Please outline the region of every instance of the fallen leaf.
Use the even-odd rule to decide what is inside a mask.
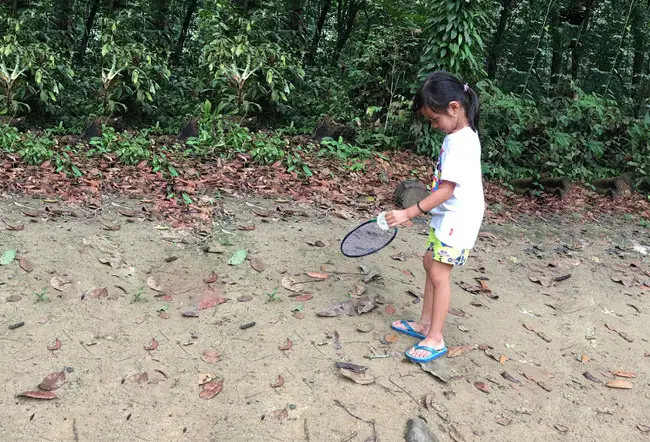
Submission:
[[[324,280],[329,278],[329,274],[313,272],[307,272],[306,275],[310,277],[315,279]]]
[[[357,324],[356,327],[357,330],[363,333],[367,333],[373,330],[374,328],[374,326],[370,323],[364,323],[360,324]]]
[[[405,275],[410,277],[414,277],[414,275],[410,270],[406,269],[400,271]]]
[[[486,393],[489,393],[489,389],[487,385],[484,382],[478,381],[474,383],[474,386],[478,389]]]
[[[352,216],[349,212],[342,210],[337,210],[339,211],[335,211],[335,215],[342,219],[347,220],[351,219],[352,217]]]
[[[447,357],[452,358],[460,356],[464,354],[469,351],[473,350],[476,348],[473,346],[466,345],[464,346],[456,346],[448,347]]]
[[[650,425],[640,424],[638,424],[637,427],[637,429],[643,433],[649,433],[650,431]]]
[[[240,249],[235,252],[232,256],[228,262],[229,265],[239,265],[243,263],[246,259],[247,255],[247,250],[245,249]]]
[[[366,371],[361,372],[357,372],[349,369],[343,368],[339,369],[343,376],[353,381],[358,384],[365,385],[371,384],[375,382],[375,378]]]
[[[622,389],[629,389],[633,388],[633,384],[631,382],[621,379],[613,379],[615,380],[608,381],[606,385],[611,388]]]
[[[293,278],[289,276],[286,276],[282,278],[281,285],[286,289],[293,292],[300,292],[303,290],[303,286],[300,284]]]
[[[595,383],[599,383],[602,384],[603,382],[599,379],[592,375],[590,372],[586,371],[583,374],[584,377],[589,380]]]
[[[394,315],[396,312],[396,308],[391,304],[387,304],[385,307],[385,312],[390,316]]]
[[[458,325],[457,329],[463,332],[469,332],[469,329],[466,327],[462,325]]]
[[[320,240],[315,240],[317,241],[308,241],[307,244],[317,247],[326,247],[327,245],[327,244]]]
[[[107,299],[108,297],[108,292],[107,288],[103,287],[105,288],[98,288],[92,291],[89,295],[89,297],[93,298],[102,299]]]
[[[271,413],[272,416],[281,421],[284,420],[286,420],[288,417],[288,410],[285,408],[277,410],[276,410]]]
[[[390,258],[394,260],[401,261],[406,261],[407,259],[407,257],[405,253],[401,252],[399,253],[390,257]]]
[[[458,429],[453,425],[450,425],[449,435],[454,442],[465,442],[464,438]]]
[[[63,291],[65,285],[70,284],[71,280],[69,279],[57,276],[53,276],[50,281],[50,283],[51,287],[58,291]]]
[[[244,231],[252,231],[256,229],[256,227],[253,223],[253,225],[239,226],[238,229]]]
[[[147,384],[149,380],[149,377],[147,372],[141,372],[143,373],[138,373],[132,377],[134,378],[134,379],[138,384],[143,385]]]
[[[616,371],[611,371],[612,374],[619,377],[628,378],[635,378],[637,374],[630,372],[618,370],[614,370]]]
[[[244,330],[250,328],[256,325],[256,322],[254,321],[252,322],[251,322],[240,325],[239,329]]]
[[[148,351],[153,351],[157,349],[158,347],[158,343],[155,338],[152,338],[152,339],[151,343],[143,348]]]
[[[291,350],[292,346],[293,345],[291,340],[287,338],[286,342],[284,345],[277,347],[282,351],[286,351]]]
[[[215,364],[220,361],[221,361],[221,357],[222,358],[220,354],[216,349],[210,348],[211,349],[206,349],[202,354],[201,359],[205,362],[209,364]]]
[[[307,294],[305,294],[303,295],[296,296],[292,299],[299,302],[308,301],[312,299],[313,299],[313,295]]]
[[[427,364],[419,363],[420,368],[425,372],[429,374],[435,378],[436,379],[444,383],[448,383],[449,379],[447,375],[438,371],[439,367],[435,369],[433,368],[433,364]]]
[[[169,319],[169,315],[168,313],[164,311],[160,311],[159,313],[159,317],[162,319]]]
[[[385,341],[389,343],[394,344],[399,342],[399,337],[396,335],[391,333],[391,334],[385,336],[384,339]]]
[[[513,376],[508,373],[508,372],[505,371],[501,373],[501,376],[508,381],[512,383],[521,383],[521,381],[517,379]]]
[[[23,298],[19,295],[14,294],[7,297],[7,302],[17,302],[21,300]]]
[[[16,250],[6,250],[0,257],[0,265],[7,265],[11,264],[14,260],[16,256]]]
[[[529,278],[531,282],[537,283],[543,286],[543,287],[547,287],[550,286],[552,281],[551,278],[547,277],[543,275],[530,275]]]
[[[182,316],[187,317],[199,317],[199,310],[196,308],[192,308],[182,312]]]
[[[505,355],[501,355],[498,362],[502,364],[504,364],[509,358]]]
[[[275,382],[270,385],[273,388],[279,388],[283,386],[285,382],[284,378],[280,375],[279,374]]]
[[[500,425],[505,426],[509,426],[512,422],[512,418],[506,417],[500,417],[496,419],[496,422]]]
[[[132,210],[127,210],[121,209],[117,212],[123,216],[128,217],[134,217],[136,214],[136,212]]]
[[[463,311],[455,308],[449,308],[448,313],[459,317],[465,317],[466,315],[467,314]]]
[[[51,373],[46,376],[39,385],[39,388],[46,391],[50,391],[55,390],[59,388],[66,383],[66,377],[64,372],[54,372],[56,373]]]
[[[198,304],[198,309],[201,310],[211,308],[217,305],[227,302],[227,299],[222,296],[216,288],[212,287],[206,287],[203,291]]]
[[[214,374],[210,373],[200,373],[198,377],[198,385],[200,385],[200,386],[212,381],[216,377]]]
[[[42,391],[29,391],[18,394],[16,397],[25,397],[34,399],[47,400],[56,399],[57,397],[56,393],[49,391]]]
[[[265,270],[265,265],[262,260],[256,257],[251,259],[250,262],[251,267],[258,272],[261,272]]]
[[[163,292],[163,288],[157,281],[153,276],[152,276],[147,279],[147,286],[151,289],[157,292]]]
[[[10,225],[5,222],[5,223],[7,226],[6,230],[11,231],[20,231],[24,230],[24,225]]]
[[[562,433],[566,433],[569,431],[569,427],[568,427],[564,425],[559,424],[555,424],[555,426],[554,426],[558,431]]]
[[[355,284],[355,285],[351,293],[351,296],[355,297],[359,297],[363,295],[366,292],[367,288],[365,285],[361,284]]]
[[[217,274],[213,271],[208,277],[203,280],[204,282],[204,283],[208,284],[215,283],[217,280]]]
[[[294,312],[294,317],[297,319],[304,319],[305,316],[303,312],[299,312],[298,311]]]
[[[203,399],[210,399],[217,395],[222,391],[223,385],[223,380],[218,382],[209,382],[202,385],[202,389],[199,394],[199,397]]]
[[[60,340],[57,338],[56,337],[54,344],[50,346],[47,346],[47,349],[51,351],[55,351],[60,349],[62,344]]]
[[[253,296],[249,295],[243,295],[238,298],[238,302],[248,302],[252,300],[253,300]]]
[[[21,258],[19,262],[20,267],[25,271],[28,272],[28,273],[33,271],[33,263],[27,258]]]

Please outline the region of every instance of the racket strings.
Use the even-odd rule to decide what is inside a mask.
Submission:
[[[377,251],[381,249],[390,243],[396,235],[396,229],[383,230],[378,226],[376,222],[368,222],[358,227],[347,235],[341,245],[341,250],[344,255],[351,257],[361,257]]]

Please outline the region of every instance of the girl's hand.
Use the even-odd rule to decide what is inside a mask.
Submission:
[[[402,225],[409,222],[410,220],[406,210],[394,210],[386,213],[386,220],[390,228],[400,225]]]

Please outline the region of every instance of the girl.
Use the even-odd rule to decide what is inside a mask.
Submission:
[[[404,210],[395,210],[388,213],[386,219],[390,227],[403,224],[418,215],[428,213],[432,214],[426,253],[423,262],[427,274],[422,314],[419,321],[395,321],[391,327],[399,332],[421,339],[421,342],[406,352],[407,358],[417,363],[426,363],[445,355],[447,351],[442,334],[450,303],[450,277],[453,267],[465,264],[470,250],[474,245],[481,225],[484,212],[484,202],[481,167],[481,148],[477,130],[479,119],[479,103],[477,94],[466,84],[461,83],[456,77],[446,72],[433,72],[428,77],[414,98],[414,110],[430,121],[432,127],[446,133],[435,171],[431,194],[415,205]]]

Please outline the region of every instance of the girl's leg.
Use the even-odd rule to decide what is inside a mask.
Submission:
[[[428,251],[425,255],[423,261],[423,265],[426,273],[425,282],[424,297],[421,316],[419,322],[409,321],[408,323],[414,330],[425,335],[428,334],[432,320],[432,314],[434,301],[434,287],[429,276],[429,275],[433,261],[432,256],[432,252]],[[404,330],[405,328],[399,319],[398,321],[393,322],[393,326]]]
[[[426,272],[433,288],[433,298],[431,318],[431,324],[427,336],[419,345],[431,347],[437,350],[444,348],[444,340],[442,334],[444,327],[450,304],[451,291],[450,284],[450,277],[453,266],[448,264],[444,264],[438,261],[432,260],[430,271]],[[428,351],[410,349],[409,354],[418,358],[423,358],[430,355]]]

